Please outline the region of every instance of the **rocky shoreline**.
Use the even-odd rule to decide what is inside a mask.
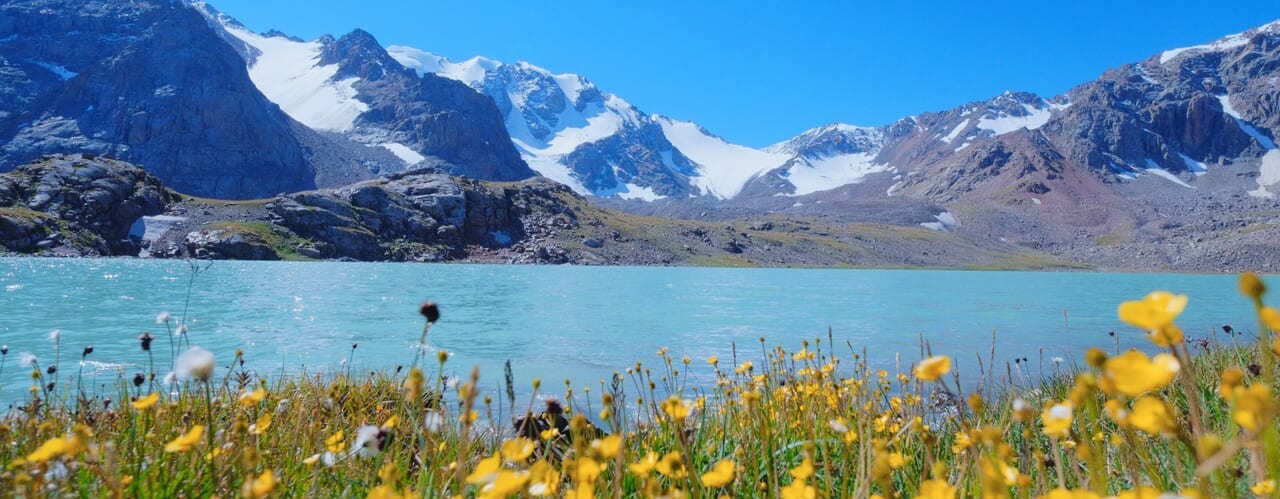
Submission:
[[[239,201],[196,198],[175,193],[138,167],[110,158],[79,154],[48,156],[0,176],[0,254],[73,257],[124,256],[163,258],[511,263],[518,264],[749,266],[1186,271],[1222,272],[1239,270],[1234,263],[1215,261],[1212,254],[1188,255],[1175,266],[1142,266],[1141,254],[1132,251],[1146,242],[1117,245],[1085,245],[1065,251],[1051,244],[1037,250],[1003,242],[976,224],[955,232],[875,222],[844,221],[780,214],[702,221],[637,215],[593,205],[564,186],[544,179],[505,183],[485,182],[448,176],[445,166],[436,164],[338,188],[277,195],[267,199]],[[1270,256],[1242,251],[1219,256],[1270,271]],[[1257,237],[1267,237],[1267,230],[1257,230]]]

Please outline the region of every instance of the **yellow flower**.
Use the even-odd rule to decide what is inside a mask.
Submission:
[[[1263,295],[1266,291],[1266,287],[1259,277],[1255,274],[1251,273],[1245,273],[1240,276],[1239,287],[1242,294],[1255,300],[1260,300]]]
[[[1128,491],[1122,492],[1115,496],[1115,499],[1156,499],[1162,495],[1158,489],[1146,486],[1140,486],[1136,488]]]
[[[272,470],[266,470],[260,476],[245,481],[242,487],[242,497],[249,499],[256,499],[265,497],[272,491],[276,484],[276,481],[274,476]]]
[[[943,355],[941,356],[933,356],[923,360],[914,368],[914,373],[917,378],[927,381],[936,381],[951,370],[951,359],[947,356]]]
[[[263,400],[267,393],[263,388],[259,387],[252,391],[247,391],[247,390],[240,395],[238,401],[241,405],[246,407],[255,405]]]
[[[71,444],[70,439],[58,437],[47,441],[26,457],[27,462],[42,463],[66,453]]]
[[[1250,487],[1250,489],[1255,495],[1262,496],[1273,494],[1277,489],[1276,480],[1272,479],[1268,479],[1257,483]]]
[[[1044,410],[1041,416],[1044,434],[1050,436],[1065,437],[1069,435],[1073,415],[1072,406],[1065,404],[1056,404]]]
[[[622,440],[620,436],[614,435],[610,435],[600,439],[593,440],[590,447],[596,452],[599,457],[606,459],[611,459],[617,456],[621,450]]]
[[[674,421],[681,421],[690,415],[692,408],[692,403],[681,399],[677,396],[672,396],[664,401],[661,406],[665,414]]]
[[[1177,375],[1180,365],[1176,358],[1168,354],[1159,354],[1152,358],[1137,350],[1130,350],[1124,354],[1108,359],[1103,368],[1103,378],[1101,386],[1108,391],[1118,391],[1130,396],[1135,396],[1167,386]]]
[[[529,470],[530,476],[529,485],[527,489],[530,495],[539,496],[547,496],[555,493],[561,481],[561,477],[557,470],[544,460],[539,460]]]
[[[328,451],[336,454],[345,450],[345,436],[344,432],[340,430],[326,438],[325,442],[326,448]]]
[[[702,474],[700,478],[703,485],[709,487],[722,487],[733,481],[736,465],[734,461],[730,460],[722,460],[715,464],[712,470],[706,473]]]
[[[656,453],[650,452],[638,462],[630,465],[629,469],[632,473],[637,475],[646,476],[654,470],[659,460],[659,456]]]
[[[133,402],[132,405],[136,410],[143,411],[155,405],[159,399],[159,392],[154,392]]]
[[[707,359],[707,363],[713,366],[719,365],[718,364],[718,357],[716,356],[711,356]]]
[[[1123,302],[1118,309],[1118,315],[1121,320],[1134,326],[1149,331],[1158,330],[1173,323],[1177,316],[1184,310],[1188,300],[1186,295],[1177,295],[1164,291],[1157,291],[1149,294],[1142,300]]]
[[[904,454],[900,452],[895,452],[888,455],[888,463],[891,469],[897,469],[903,467],[906,463],[906,459]]]
[[[798,466],[789,471],[790,473],[796,481],[803,481],[814,475],[815,469],[811,460],[806,456]]]
[[[685,477],[687,473],[684,466],[684,463],[679,453],[673,451],[663,456],[656,464],[656,469],[660,474],[676,479]]]
[[[950,485],[945,480],[937,479],[924,481],[921,485],[918,493],[915,499],[954,499],[957,491],[956,487]]]
[[[501,457],[496,453],[490,457],[480,460],[471,474],[466,477],[466,482],[470,484],[486,485],[492,483],[497,479],[498,473],[501,467]]]
[[[206,428],[202,425],[195,425],[187,433],[169,442],[164,449],[165,453],[184,452],[190,450],[196,446],[204,434]]]
[[[1100,495],[1087,490],[1070,490],[1062,488],[1058,488],[1053,490],[1046,494],[1038,497],[1037,499],[1100,499]]]
[[[787,486],[781,489],[781,495],[782,499],[816,499],[817,495],[817,491],[814,487],[809,485],[803,480],[797,479]]]
[[[1266,327],[1275,332],[1280,332],[1280,311],[1272,307],[1268,306],[1259,310],[1259,317]]]
[[[414,496],[410,494],[400,494],[394,489],[387,485],[380,485],[371,489],[366,497],[368,499],[409,499]]]
[[[256,435],[260,435],[265,434],[266,430],[271,426],[272,420],[270,413],[265,413],[259,417],[255,423],[249,427],[249,433]]]
[[[1162,400],[1147,395],[1134,402],[1131,415],[1127,419],[1128,423],[1142,431],[1152,435],[1167,435],[1175,433],[1178,429],[1177,422],[1167,404]]]
[[[1260,430],[1265,424],[1269,424],[1274,411],[1276,403],[1266,385],[1256,384],[1249,387],[1239,387],[1234,390],[1232,400],[1234,408],[1233,413],[1233,420],[1243,428],[1254,431]]]
[[[535,449],[535,443],[529,439],[523,438],[516,438],[502,443],[501,454],[505,460],[512,463],[524,461],[532,454]]]
[[[967,432],[957,432],[955,435],[954,441],[951,449],[953,453],[958,454],[972,446],[972,440],[970,436]]]
[[[500,470],[492,483],[484,488],[480,497],[506,498],[522,490],[530,477],[530,473],[526,471]]]

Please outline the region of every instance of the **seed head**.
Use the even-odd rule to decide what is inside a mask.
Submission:
[[[440,319],[440,312],[437,304],[433,301],[425,301],[420,307],[419,313],[425,317],[428,323],[434,323]]]
[[[132,382],[135,387],[139,387],[144,383],[146,379],[142,373],[138,373],[133,377]]]
[[[154,337],[147,332],[143,332],[142,334],[138,336],[138,340],[140,341],[141,347],[143,351],[151,351],[151,344],[154,339]]]
[[[94,352],[94,347],[91,345],[85,347],[82,354],[82,358],[86,357],[90,354]]]
[[[8,345],[0,345],[0,355],[7,355],[9,349]]]

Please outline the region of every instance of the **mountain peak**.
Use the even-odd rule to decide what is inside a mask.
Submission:
[[[1250,40],[1259,35],[1280,35],[1280,19],[1279,19],[1258,27],[1226,36],[1205,44],[1168,50],[1162,52],[1159,56],[1159,64],[1165,64],[1185,54],[1193,54],[1207,52],[1221,52],[1237,48],[1248,44]]]

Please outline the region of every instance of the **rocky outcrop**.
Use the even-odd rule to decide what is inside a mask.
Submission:
[[[160,214],[176,197],[164,187],[156,177],[130,164],[112,159],[79,154],[48,157],[0,175],[0,243],[11,251],[27,253],[47,251],[60,254],[77,255],[136,255],[139,250],[138,241],[129,237],[130,229],[142,216]]]
[[[0,96],[5,104],[0,116],[0,172],[46,154],[72,152],[109,154],[143,166],[175,190],[195,195],[223,198],[254,198],[315,187],[315,175],[291,129],[291,120],[254,87],[239,56],[210,28],[202,16],[184,2],[124,2],[77,0],[22,0],[0,4]]]

